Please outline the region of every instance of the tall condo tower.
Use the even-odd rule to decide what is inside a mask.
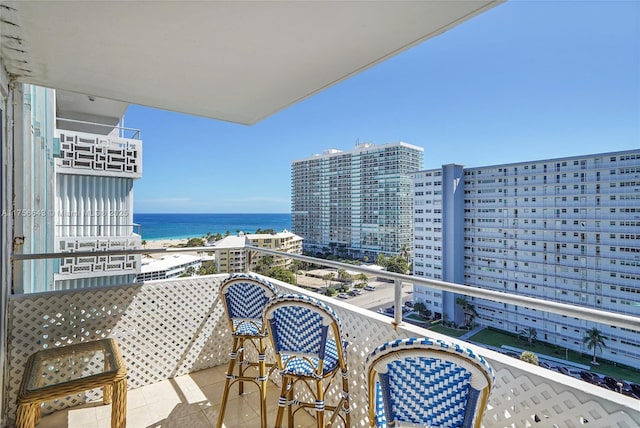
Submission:
[[[423,148],[400,142],[378,145],[360,142],[352,151],[327,150],[322,154],[292,162],[292,231],[303,238],[303,250],[312,253],[331,253],[335,255],[374,260],[380,254],[397,255],[403,246],[411,247],[412,238],[413,188],[412,173],[420,169],[423,162]]]

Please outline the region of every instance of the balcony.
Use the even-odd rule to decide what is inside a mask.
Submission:
[[[119,286],[9,296],[9,342],[7,354],[7,404],[2,419],[10,422],[15,417],[17,393],[27,357],[38,349],[109,337],[117,338],[128,370],[128,426],[171,426],[187,423],[197,426],[213,426],[216,420],[221,387],[231,341],[217,287],[225,274]],[[578,427],[587,421],[594,427],[631,427],[640,425],[640,401],[550,370],[529,364],[496,352],[464,343],[490,360],[496,372],[496,381],[483,422],[483,427]],[[378,344],[401,337],[422,336],[442,338],[439,334],[357,307],[343,301],[313,294],[332,306],[342,321],[344,332],[350,343],[348,354],[352,399],[352,419],[354,426],[367,426],[367,403],[364,365],[367,354]],[[108,406],[84,404],[101,399],[101,390],[95,390],[45,404],[42,427],[82,427],[108,424]],[[638,319],[535,299],[466,287],[469,295],[592,319],[596,318],[628,328],[638,329]],[[255,389],[249,386],[249,395],[234,398],[228,414],[227,426],[258,426],[257,400],[250,395]],[[386,273],[392,279],[428,283],[437,288],[451,291],[462,286]],[[275,413],[278,392],[274,383],[268,393],[270,418]],[[272,280],[282,292],[308,293],[298,287]],[[335,267],[342,264],[301,256],[291,256]],[[313,418],[304,416],[299,426],[313,426]],[[267,254],[278,253],[272,250],[254,249]],[[366,273],[366,268],[348,267]]]

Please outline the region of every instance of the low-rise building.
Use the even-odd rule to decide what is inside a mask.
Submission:
[[[245,247],[252,246],[271,249],[284,252],[291,254],[302,254],[302,244],[303,238],[287,230],[274,234],[245,234],[241,232],[238,235],[225,237],[214,244],[215,250],[216,268],[219,273],[228,272],[241,272],[254,269],[262,255],[253,254]],[[289,267],[293,260],[284,258],[274,257],[273,266]]]
[[[198,256],[187,254],[168,254],[159,259],[149,258],[143,258],[141,264],[141,271],[136,278],[136,282],[141,282],[166,279],[178,277],[188,272],[189,268],[193,268],[196,272],[202,265],[202,258]]]

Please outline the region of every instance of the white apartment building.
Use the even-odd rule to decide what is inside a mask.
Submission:
[[[20,219],[15,225],[26,253],[49,252],[79,252],[135,249],[140,247],[141,237],[133,231],[133,182],[142,175],[142,144],[137,130],[127,130],[118,126],[128,104],[64,91],[58,91],[31,85],[22,85],[24,101],[21,114],[30,118],[30,127],[24,129],[25,136],[23,146],[16,156],[26,161],[17,163],[22,172],[17,179],[23,181],[16,209]],[[26,262],[22,266],[25,293],[128,283],[133,282],[140,269],[140,255],[123,255],[87,256]]]
[[[352,151],[326,150],[323,154],[292,161],[292,230],[304,238],[303,249],[309,253],[332,253],[338,256],[375,259],[379,254],[396,255],[404,245],[411,247],[412,237],[413,183],[411,174],[422,167],[424,149],[402,142],[377,145],[361,142]]]
[[[640,315],[638,300],[640,293],[640,149],[473,168],[451,165],[414,173],[414,275],[496,290],[523,294],[528,296],[634,315]],[[582,341],[586,330],[594,327],[593,323],[523,307],[469,298],[478,313],[477,323],[516,333],[527,328],[536,328],[538,339],[574,350],[589,353]],[[635,367],[640,363],[640,332],[606,325],[595,325],[606,338],[606,346],[601,355],[605,358]],[[455,295],[421,286],[415,286],[415,299],[425,303],[428,309],[458,323],[464,322],[461,308],[455,304]]]

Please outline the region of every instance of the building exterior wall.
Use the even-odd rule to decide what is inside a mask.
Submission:
[[[640,151],[634,150],[464,169],[464,226],[461,234],[464,239],[464,262],[462,283],[469,285],[640,316],[640,306],[636,305],[640,280]],[[586,330],[593,327],[592,323],[521,307],[471,298],[478,315],[476,322],[516,333],[527,328],[535,328],[539,339],[578,351],[589,353],[582,341]],[[432,231],[418,230],[418,225],[433,225],[439,214],[443,225],[454,220],[444,209],[442,213],[426,212],[428,206],[440,203],[446,206],[448,198],[454,198],[451,192],[442,191],[442,202],[434,195],[416,195],[416,223],[414,275],[438,279],[447,277],[449,273],[441,273],[435,258],[446,256],[439,246],[427,244],[427,238]],[[625,330],[606,325],[596,325],[606,338],[606,346],[602,354],[604,358],[635,366],[639,364],[640,332]],[[416,300],[424,300],[432,310],[442,307],[445,293],[416,286]],[[416,173],[415,184],[432,182],[439,169]],[[443,270],[455,270],[451,274],[459,278],[461,267],[444,265]]]
[[[222,239],[215,244],[216,249],[215,254],[217,272],[224,273],[244,272],[248,270],[252,270],[257,266],[258,261],[266,255],[252,253],[246,246],[249,245],[261,248],[266,248],[293,254],[302,254],[302,238],[295,234],[286,230],[275,234],[242,234],[238,236],[230,236]],[[273,265],[287,268],[291,266],[293,260],[277,257],[273,257]]]
[[[140,236],[133,232],[133,181],[141,176],[141,141],[109,136],[56,129],[56,91],[31,85],[22,85],[23,141],[16,141],[16,167],[19,180],[14,186],[16,211],[15,234],[23,239],[23,247],[20,252],[34,253],[140,249]],[[52,259],[23,262],[21,272],[23,289],[15,291],[26,293],[128,283],[132,282],[139,271],[139,255],[119,256],[67,257],[60,260]]]
[[[329,150],[320,155],[292,162],[292,228],[294,233],[304,238],[303,250],[312,253],[332,253],[338,256],[375,259],[379,254],[397,255],[404,244],[410,248],[412,240],[413,204],[412,190],[413,186],[411,174],[422,166],[423,149],[403,142],[380,145],[375,145],[368,143],[358,144],[354,150],[346,152]]]

